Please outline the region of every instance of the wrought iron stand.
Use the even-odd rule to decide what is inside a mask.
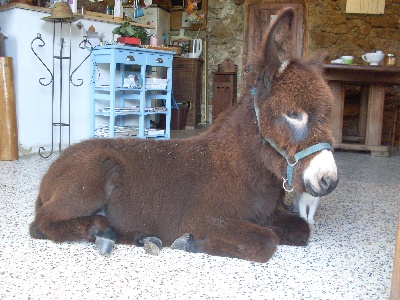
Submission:
[[[89,50],[89,53],[78,66],[71,73],[71,62],[72,58],[71,47],[71,38],[72,32],[71,28],[72,22],[76,21],[76,18],[68,17],[66,18],[48,18],[45,20],[53,23],[53,49],[52,70],[49,69],[33,48],[34,43],[37,42],[39,47],[44,47],[45,43],[40,33],[37,34],[37,37],[32,40],[31,45],[31,50],[47,70],[50,76],[48,83],[44,82],[45,78],[40,78],[39,83],[44,86],[47,86],[51,84],[52,92],[52,116],[51,120],[52,132],[52,141],[50,153],[48,155],[44,155],[41,151],[46,151],[44,147],[39,147],[39,155],[44,158],[47,158],[51,156],[54,150],[54,140],[55,128],[59,127],[59,150],[61,154],[62,134],[62,127],[68,127],[68,145],[70,145],[70,116],[71,94],[71,84],[77,87],[81,86],[83,83],[83,79],[77,79],[77,85],[73,81],[73,75],[90,56],[93,49],[91,44],[85,35],[79,45],[79,48]],[[63,99],[63,62],[64,60],[68,61],[68,74],[69,78],[68,83],[68,97],[67,101],[68,115],[68,120],[64,122],[62,117]],[[55,81],[54,83],[55,65],[55,61],[59,61],[59,95],[58,120],[55,121],[57,112],[55,111],[56,107],[55,100]],[[64,53],[64,46],[65,40],[63,36],[63,23],[69,25],[69,54],[65,55]],[[59,53],[56,55],[56,44],[55,40],[56,34],[56,24],[60,24],[60,46]]]

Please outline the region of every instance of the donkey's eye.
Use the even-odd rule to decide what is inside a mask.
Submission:
[[[294,139],[296,142],[303,141],[307,138],[308,132],[308,115],[306,112],[302,111],[290,111],[285,114],[284,117],[291,130],[292,130]]]
[[[291,118],[292,119],[301,120],[302,118],[302,114],[299,113],[295,111],[291,111],[287,113],[287,117]]]

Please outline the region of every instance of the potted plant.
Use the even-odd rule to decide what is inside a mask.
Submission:
[[[146,41],[148,34],[146,29],[142,27],[136,26],[128,22],[125,22],[120,26],[116,28],[112,31],[113,34],[117,34],[121,36],[122,37],[117,38],[117,42],[119,42],[127,44],[144,44]]]

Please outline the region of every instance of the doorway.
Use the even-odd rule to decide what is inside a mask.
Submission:
[[[242,82],[242,86],[253,85],[256,79],[256,74],[252,71],[253,58],[251,54],[260,47],[263,36],[270,24],[281,10],[285,8],[292,8],[295,12],[295,16],[293,26],[293,39],[294,51],[300,58],[306,51],[306,43],[304,42],[305,36],[306,4],[303,0],[285,2],[277,1],[264,1],[246,0],[245,7],[245,17],[244,40],[243,51]]]

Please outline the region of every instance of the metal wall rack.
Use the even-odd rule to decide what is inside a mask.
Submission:
[[[50,152],[46,155],[42,152],[47,150],[43,147],[39,147],[39,155],[44,158],[47,158],[51,156],[54,150],[54,138],[56,130],[54,129],[58,128],[59,138],[59,150],[61,153],[62,147],[62,128],[67,127],[68,129],[68,145],[70,145],[70,125],[71,85],[78,87],[83,84],[83,79],[77,79],[75,84],[73,80],[73,75],[90,56],[92,51],[92,46],[85,36],[80,43],[78,48],[88,50],[88,54],[78,66],[73,71],[71,66],[72,56],[72,50],[71,43],[72,31],[71,24],[82,17],[76,15],[64,18],[56,18],[48,17],[42,18],[44,21],[53,22],[53,53],[51,71],[39,56],[33,47],[36,42],[39,47],[44,47],[45,43],[40,33],[31,41],[31,50],[43,65],[49,73],[50,79],[45,81],[46,78],[40,78],[39,83],[43,86],[47,86],[51,85],[52,93],[52,112],[51,125],[52,139]],[[54,78],[57,62],[58,60],[58,65],[59,83],[58,108],[55,102],[56,98],[55,91],[56,84]],[[69,53],[65,53],[65,46],[66,42],[63,36],[63,25],[69,26]],[[68,88],[68,93],[66,101],[67,111],[67,120],[63,120],[62,112],[63,110],[64,97],[63,92],[64,88]],[[67,65],[68,71],[68,86],[63,86],[65,85],[63,77],[65,72],[63,68],[63,61],[68,61]],[[59,25],[60,30],[59,49],[56,49],[56,25]]]

